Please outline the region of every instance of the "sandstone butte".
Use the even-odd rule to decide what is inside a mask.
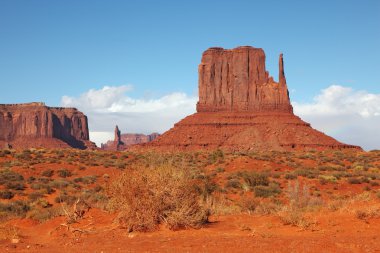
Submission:
[[[89,134],[87,117],[81,112],[74,108],[48,107],[44,103],[34,102],[35,103],[15,104],[0,104],[0,148],[14,148],[18,149],[25,148],[36,148],[40,147],[47,148],[70,148],[70,147],[82,149],[91,148],[96,148],[95,144],[89,141]]]
[[[153,133],[148,135],[131,133],[121,134],[120,130],[119,129],[117,125],[115,128],[114,135],[114,139],[113,141],[111,140],[104,144],[101,144],[101,150],[119,151],[128,149],[131,146],[137,144],[147,143],[152,141],[158,137],[159,136],[161,136],[157,133]]]
[[[279,76],[277,82],[270,76],[265,66],[265,54],[263,49],[249,46],[244,46],[233,49],[225,49],[217,47],[210,48],[203,53],[201,62],[198,69],[199,77],[199,100],[197,104],[197,112],[176,123],[174,127],[155,140],[138,148],[146,148],[160,150],[193,150],[202,149],[211,150],[219,148],[225,150],[235,151],[244,150],[274,150],[279,151],[316,149],[314,150],[335,149],[362,149],[357,146],[344,144],[316,130],[293,113],[293,108],[290,101],[284,70],[283,54],[279,55]]]

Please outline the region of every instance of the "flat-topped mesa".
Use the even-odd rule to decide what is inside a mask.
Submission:
[[[29,102],[31,103],[26,103],[10,104],[0,104],[0,107],[19,107],[17,108],[22,107],[39,107],[46,106],[44,102]]]
[[[282,53],[279,58],[279,82],[275,82],[266,70],[265,63],[265,54],[263,49],[249,46],[245,46],[232,49],[210,48],[203,53],[201,62],[198,69],[199,75],[199,100],[197,104],[197,112],[231,111],[273,112],[294,113],[290,101],[284,72],[283,59]]]
[[[148,134],[150,135],[140,134],[132,134],[134,133],[121,134],[120,130],[119,129],[117,125],[115,128],[115,135],[114,140],[111,140],[101,144],[101,149],[105,150],[120,151],[128,149],[131,146],[137,144],[150,142],[160,136],[160,134],[156,133]]]
[[[32,102],[34,103],[14,104],[0,104],[0,146],[11,146],[15,148],[45,147],[50,148],[73,147],[82,149],[95,147],[95,145],[89,141],[89,134],[87,117],[75,108],[49,107],[40,102]]]

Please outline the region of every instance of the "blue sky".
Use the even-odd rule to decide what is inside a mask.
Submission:
[[[380,14],[380,1],[337,0],[331,1],[245,1],[239,0],[223,1],[130,1],[68,0],[62,1],[40,0],[0,0],[0,103],[14,103],[34,101],[43,101],[52,106],[62,105],[62,96],[76,98],[92,89],[99,90],[106,86],[132,85],[134,87],[123,91],[132,99],[159,99],[174,92],[181,92],[196,97],[197,87],[197,68],[203,51],[212,46],[231,48],[241,45],[250,45],[263,48],[267,56],[267,70],[277,79],[278,71],[277,66],[279,53],[284,52],[285,71],[292,100],[301,103],[312,103],[322,90],[334,84],[351,88],[355,91],[364,90],[370,94],[380,94]],[[97,131],[110,131],[100,127]]]

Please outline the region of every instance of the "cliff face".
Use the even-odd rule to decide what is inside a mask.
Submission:
[[[279,82],[274,81],[265,68],[265,55],[262,49],[244,46],[229,50],[221,48],[210,48],[203,53],[201,62],[199,66],[199,101],[197,105],[197,113],[189,116],[174,125],[175,126],[155,140],[139,147],[134,148],[139,149],[176,150],[223,149],[236,151],[245,150],[275,150],[282,151],[286,150],[325,149],[361,149],[360,147],[344,144],[314,129],[310,125],[293,114],[293,109],[290,102],[284,70],[283,54],[279,56]]]
[[[161,135],[157,133],[153,133],[151,134],[146,135],[142,134],[123,134],[121,135],[121,139],[124,145],[131,145],[143,143],[147,143],[152,141]]]
[[[4,104],[0,105],[0,141],[5,145],[9,145],[15,148],[40,147],[71,147],[84,149],[90,144],[87,118],[83,113],[74,108],[47,107],[44,103],[29,103],[25,104]]]
[[[113,141],[111,140],[106,143],[101,145],[101,149],[106,150],[124,150],[133,145],[138,144],[147,143],[152,141],[161,135],[157,133],[148,134],[150,135],[138,134],[129,133],[125,134],[121,134],[119,129],[117,125],[115,128],[115,137]]]
[[[197,112],[224,111],[279,111],[292,113],[292,107],[290,103],[284,72],[282,54],[280,55],[279,64],[279,82],[275,82],[266,70],[265,63],[265,54],[263,49],[246,46],[228,50],[221,48],[210,48],[203,53],[201,62],[198,69],[199,75],[199,100],[197,107]]]

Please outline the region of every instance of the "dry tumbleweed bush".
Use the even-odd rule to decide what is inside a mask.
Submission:
[[[126,172],[117,180],[113,184],[110,188],[111,199],[109,204],[110,209],[119,211],[118,222],[130,231],[150,231],[156,229],[159,224],[165,224],[172,230],[189,227],[196,228],[208,221],[209,212],[202,204],[200,199],[200,194],[197,190],[196,183],[192,178],[188,171],[168,165],[163,165],[154,169],[148,168],[141,168],[131,171]]]

